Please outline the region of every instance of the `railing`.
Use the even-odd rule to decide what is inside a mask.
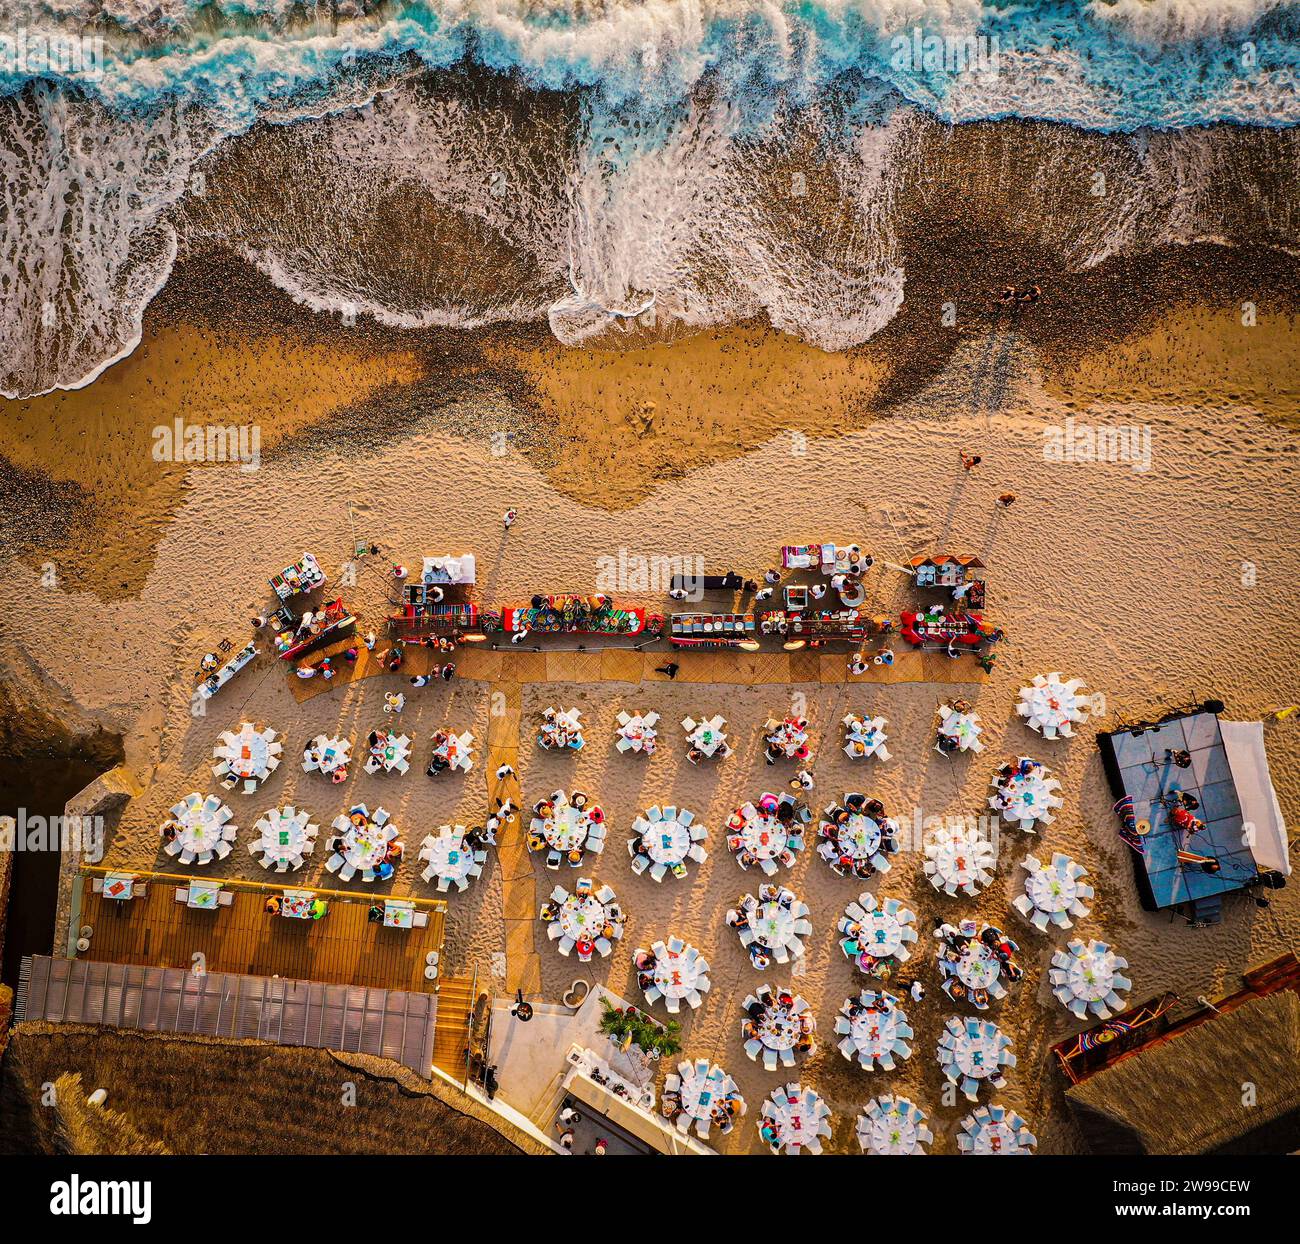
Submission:
[[[345,902],[363,903],[373,905],[385,898],[399,898],[404,902],[410,902],[418,909],[447,913],[447,900],[422,898],[411,895],[384,895],[379,897],[355,891],[341,891],[319,888],[304,884],[295,885],[287,873],[284,881],[275,884],[231,878],[197,878],[191,875],[164,873],[98,865],[82,865],[78,872],[84,876],[120,874],[148,881],[186,883],[198,879],[219,881],[222,887],[235,891],[266,894],[281,893],[286,889],[308,890],[315,895]]]

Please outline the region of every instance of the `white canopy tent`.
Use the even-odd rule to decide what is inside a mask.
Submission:
[[[1287,876],[1291,873],[1286,826],[1271,780],[1264,742],[1262,722],[1234,722],[1220,718],[1219,725],[1244,824],[1252,825],[1254,831],[1248,841],[1253,858],[1260,868],[1276,870]]]

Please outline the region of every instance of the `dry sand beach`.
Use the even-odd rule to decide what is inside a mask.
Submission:
[[[159,867],[157,827],[167,807],[189,790],[211,790],[211,747],[219,731],[256,719],[284,732],[288,756],[323,729],[361,736],[381,722],[384,691],[408,692],[401,728],[417,740],[412,773],[400,778],[356,773],[338,789],[288,763],[256,797],[230,796],[241,830],[273,803],[299,802],[324,825],[349,801],[388,807],[407,841],[406,862],[385,891],[430,895],[415,858],[420,838],[446,822],[480,823],[486,806],[484,752],[470,775],[423,776],[430,731],[447,725],[486,740],[494,681],[466,678],[417,690],[388,675],[328,688],[300,702],[284,667],[263,657],[194,718],[189,707],[196,660],[224,637],[242,644],[270,573],[308,548],[336,575],[357,536],[382,545],[347,596],[375,628],[387,610],[389,558],[415,566],[422,554],[475,552],[483,602],[523,600],[540,590],[591,591],[602,556],[701,556],[710,570],[762,574],[784,543],[856,539],[877,555],[870,591],[891,608],[906,598],[903,578],[879,563],[945,550],[977,552],[990,566],[990,614],[1008,633],[992,676],[964,687],[987,727],[985,754],[946,759],[931,748],[942,683],[700,683],[686,654],[677,682],[566,682],[562,662],[540,663],[521,691],[518,762],[526,804],[560,787],[586,789],[608,812],[611,845],[590,875],[613,886],[630,918],[613,957],[584,966],[557,956],[532,913],[507,909],[497,862],[469,892],[449,897],[447,970],[500,970],[501,956],[539,955],[540,998],[554,1003],[577,975],[635,999],[631,951],[672,934],[696,944],[713,964],[713,992],[684,1022],[684,1054],[715,1058],[739,1081],[751,1114],[722,1147],[759,1151],[753,1118],[779,1077],[747,1061],[739,1040],[740,1000],[758,983],[791,984],[814,1005],[823,1044],[800,1074],[833,1108],[835,1151],[855,1150],[851,1126],[863,1102],[881,1091],[905,1092],[928,1112],[942,1152],[966,1109],[942,1107],[934,1045],[951,1006],[940,992],[929,928],[935,917],[989,919],[1020,942],[1027,981],[990,1013],[1012,1037],[1019,1063],[997,1100],[1022,1112],[1046,1153],[1078,1150],[1047,1047],[1079,1028],[1045,986],[1047,959],[1066,936],[1041,937],[1009,911],[1025,852],[1067,851],[1088,868],[1098,896],[1081,933],[1111,941],[1132,965],[1133,1001],[1173,989],[1187,1001],[1230,985],[1242,969],[1300,943],[1300,898],[1292,886],[1266,910],[1231,901],[1223,925],[1203,930],[1141,911],[1090,728],[1071,741],[1044,743],[1014,716],[1015,691],[1035,674],[1060,669],[1108,698],[1103,728],[1217,694],[1235,719],[1255,718],[1300,697],[1292,602],[1300,571],[1295,388],[1300,356],[1291,307],[1269,305],[1254,329],[1241,329],[1236,294],[1134,315],[1110,336],[1084,335],[1078,326],[1119,314],[1102,293],[1063,289],[1037,319],[974,318],[944,346],[900,350],[894,329],[861,350],[831,356],[754,325],[626,352],[569,350],[518,335],[431,346],[414,335],[335,329],[262,292],[227,324],[214,326],[201,291],[166,294],[149,317],[142,349],[85,389],[1,407],[14,531],[0,566],[0,656],[10,697],[83,730],[98,726],[122,736],[126,763],[144,788],[108,843],[109,865]],[[913,848],[865,887],[916,909],[923,939],[900,981],[923,979],[925,1002],[904,1004],[916,1033],[913,1057],[894,1074],[868,1073],[840,1058],[831,1035],[839,1004],[865,984],[838,951],[833,926],[863,885],[836,877],[810,849],[782,879],[811,907],[814,932],[797,971],[754,972],[722,914],[763,880],[728,857],[721,827],[729,810],[790,777],[762,762],[760,722],[805,704],[819,754],[812,806],[864,789],[900,820],[982,813],[993,769],[1021,753],[1043,759],[1062,781],[1065,806],[1042,836],[1003,835],[996,883],[974,901],[950,900],[930,889]],[[192,414],[199,391],[237,422],[261,423],[265,456],[256,472],[221,463],[152,471],[151,428]],[[654,802],[689,806],[710,829],[709,859],[679,883],[632,876],[624,846],[632,816]],[[1078,423],[1150,429],[1150,469],[1131,462],[1045,462],[1043,429]],[[736,753],[713,768],[687,765],[676,721],[704,712],[725,715]],[[1267,728],[1272,776],[1288,820],[1300,819],[1300,737],[1289,720]],[[893,760],[850,763],[841,752],[840,718],[851,708],[886,716]],[[589,746],[576,758],[538,752],[535,723],[549,703],[583,710]],[[624,706],[662,714],[662,747],[650,760],[613,751],[613,716]],[[212,875],[262,877],[241,846]],[[618,594],[663,610],[662,592]],[[958,464],[963,449],[984,459],[969,475]],[[538,896],[555,880],[535,862]],[[508,505],[520,511],[508,534],[500,521]]]

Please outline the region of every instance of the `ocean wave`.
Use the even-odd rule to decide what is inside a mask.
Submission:
[[[906,226],[926,194],[978,199],[1051,262],[1072,270],[1164,245],[1210,239],[1296,249],[1300,53],[1296,5],[1255,0],[1118,0],[1024,6],[980,0],[826,0],[801,4],[740,0],[610,0],[562,5],[538,0],[409,0],[305,6],[274,0],[1,0],[0,53],[17,53],[13,32],[98,32],[104,43],[96,74],[66,72],[0,55],[0,393],[11,396],[84,383],[138,342],[144,310],[180,256],[225,245],[307,307],[412,328],[542,320],[567,345],[686,331],[757,315],[828,350],[866,342],[896,315],[906,287]],[[1021,132],[950,124],[1011,119],[1071,123],[1021,149]],[[943,166],[953,150],[988,143],[984,158],[959,160],[965,184]]]
[[[320,96],[352,74],[405,63],[436,71],[467,62],[517,76],[536,89],[597,91],[607,102],[659,107],[681,104],[705,82],[751,107],[774,88],[809,101],[846,73],[883,85],[946,121],[1027,117],[1122,131],[1220,122],[1287,125],[1300,121],[1300,8],[1291,0],[1105,0],[1025,6],[974,0],[820,0],[819,4],[769,0],[619,0],[588,4],[503,0],[392,0],[366,9],[358,5],[299,6],[276,0],[200,4],[190,0],[15,4],[10,0],[4,28],[30,38],[107,30],[99,60],[53,68],[32,55],[0,57],[0,93],[16,93],[38,78],[82,93],[112,108],[141,110],[173,102],[216,108],[234,129],[299,93]],[[959,60],[963,41],[984,39],[976,73]]]

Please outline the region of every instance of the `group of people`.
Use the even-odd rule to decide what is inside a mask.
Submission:
[[[452,767],[451,745],[453,740],[457,740],[458,747],[458,737],[454,733],[443,730],[437,730],[431,735],[432,749],[431,757],[426,772],[427,776],[435,777]]]
[[[1007,937],[1001,929],[992,925],[984,925],[977,930],[974,922],[965,922],[957,927],[937,917],[934,934],[942,944],[940,960],[953,965],[962,960],[972,946],[977,944],[987,948],[998,962],[1000,975],[1010,982],[1015,983],[1023,979],[1024,971],[1017,962],[1018,944]],[[956,999],[967,997],[971,1004],[982,1010],[988,1005],[989,995],[986,989],[966,987],[953,972],[946,972],[943,987],[948,996]]]
[[[787,910],[792,909],[797,900],[796,894],[788,888],[771,884],[764,884],[759,887],[757,906],[774,903]],[[752,966],[759,970],[764,970],[772,963],[772,951],[756,934],[747,946]],[[726,923],[739,934],[751,929],[748,911],[749,895],[742,897],[736,908],[727,912]]]
[[[794,1012],[795,998],[788,990],[780,989],[774,995],[769,991],[763,991],[746,1006],[746,1017],[742,1022],[742,1040],[762,1040],[763,1025],[775,1015],[784,1015],[795,1025],[797,1032],[793,1048],[798,1054],[810,1055],[815,1052],[816,1044],[814,1039],[815,1021],[811,1011]]]
[[[553,707],[549,707],[543,711],[538,740],[539,745],[547,749],[577,748],[582,746],[583,740],[581,729],[575,726],[569,715],[561,712]]]
[[[401,841],[395,838],[386,845],[384,857],[373,865],[374,878],[378,881],[387,881],[393,876],[404,855],[404,847]],[[344,837],[340,835],[327,840],[326,852],[343,855],[344,845]],[[359,827],[364,824],[364,818],[360,812],[355,811],[350,814],[350,819],[355,826]]]
[[[803,849],[803,822],[808,819],[806,805],[792,798],[763,797],[757,806],[758,815],[773,817],[785,835],[786,843],[775,859],[778,864],[787,868],[793,865],[796,852]],[[760,862],[760,857],[747,845],[744,832],[747,823],[744,811],[737,809],[728,820],[727,846],[742,869],[747,870]]]
[[[822,855],[828,859],[834,872],[841,876],[855,876],[863,880],[875,874],[876,869],[871,856],[856,854],[849,843],[843,840],[844,833],[854,816],[864,816],[874,822],[880,830],[880,843],[876,854],[892,855],[899,851],[899,825],[886,815],[884,805],[877,799],[868,799],[860,793],[850,793],[845,798],[844,805],[829,808],[819,828],[819,835],[830,848],[822,847]]]
[[[1045,773],[1045,765],[1028,757],[1021,757],[1014,763],[1008,762],[1000,767],[995,777],[995,790],[994,799],[1000,811],[1008,807],[1015,801],[1016,795],[1011,783],[1036,775]]]
[[[632,857],[643,859],[649,864],[654,862],[649,849],[645,842],[644,834],[633,833],[630,843]],[[687,869],[684,861],[678,860],[667,865],[673,876],[680,879],[687,877]]]
[[[726,1097],[715,1097],[709,1105],[709,1121],[725,1135],[731,1131],[737,1118],[743,1113],[744,1105],[743,1100],[738,1090],[734,1088]],[[682,1114],[685,1108],[682,1102],[680,1089],[673,1091],[665,1089],[661,1097],[661,1110],[665,1118],[673,1123]]]

